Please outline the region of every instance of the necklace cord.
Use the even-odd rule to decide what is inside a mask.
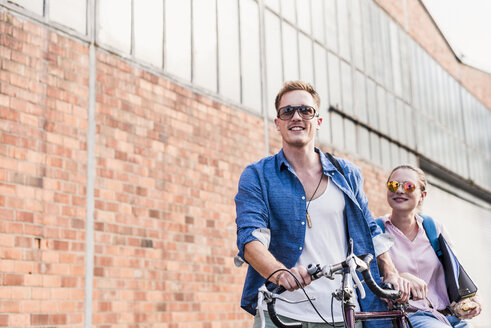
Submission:
[[[321,176],[317,186],[309,200],[307,204],[306,210],[308,213],[308,209],[310,204],[316,193],[317,192],[323,178],[323,173],[321,173]]]
[[[312,200],[317,192],[319,188],[323,178],[324,175],[321,171],[321,176],[317,186],[309,200],[306,207],[306,217],[309,229],[310,228],[312,227],[312,224],[309,213],[308,214],[308,209]]]

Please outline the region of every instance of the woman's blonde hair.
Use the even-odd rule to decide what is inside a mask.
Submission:
[[[422,191],[426,191],[427,182],[425,174],[420,168],[413,166],[409,164],[404,164],[396,167],[392,170],[388,177],[387,182],[389,182],[391,177],[394,172],[400,169],[408,169],[412,170],[417,173],[419,181],[420,186],[419,186]]]

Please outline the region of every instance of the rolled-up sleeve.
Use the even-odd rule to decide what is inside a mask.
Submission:
[[[388,251],[394,244],[394,239],[392,235],[386,233],[382,233],[372,237],[372,239],[374,246],[375,254],[377,257],[382,254]]]
[[[268,216],[268,211],[265,202],[258,173],[252,166],[248,166],[241,175],[239,182],[237,195],[235,197],[236,211],[237,241],[238,253],[234,260],[236,265],[240,265],[245,262],[244,257],[244,246],[251,241],[257,240],[263,243],[266,241],[269,243]]]

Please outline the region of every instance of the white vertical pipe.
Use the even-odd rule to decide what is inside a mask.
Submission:
[[[95,126],[96,72],[96,59],[95,42],[96,20],[96,0],[88,0],[87,5],[87,26],[90,43],[89,44],[89,56],[88,113],[87,148],[87,174],[86,197],[86,238],[85,261],[85,288],[84,311],[84,328],[92,328],[92,310],[94,259],[94,197],[95,175]]]

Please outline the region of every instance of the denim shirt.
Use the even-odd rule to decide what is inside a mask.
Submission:
[[[263,243],[277,260],[289,268],[294,267],[302,252],[304,244],[306,228],[306,196],[303,186],[281,150],[277,155],[267,157],[246,167],[241,176],[235,201],[236,205],[237,243],[239,252],[235,259],[236,266],[244,262],[244,246],[251,241],[257,240]],[[316,148],[315,152],[319,153],[324,174],[330,177],[345,196],[345,209],[344,214],[347,220],[349,237],[353,239],[354,254],[359,255],[370,253],[377,256],[387,251],[391,245],[384,240],[381,230],[375,222],[368,209],[368,202],[363,190],[363,182],[360,169],[349,161],[337,158],[343,170],[345,178],[329,161],[325,155]],[[265,282],[264,278],[249,265],[244,285],[241,303],[241,307],[253,315],[256,313],[258,288]],[[358,298],[362,311],[387,310],[386,304],[366,289],[366,299]],[[371,264],[371,269],[374,279],[380,284],[380,276],[375,259]],[[377,327],[383,327],[381,320],[377,322]],[[374,327],[370,323],[364,327]],[[386,327],[391,327],[390,322]]]

